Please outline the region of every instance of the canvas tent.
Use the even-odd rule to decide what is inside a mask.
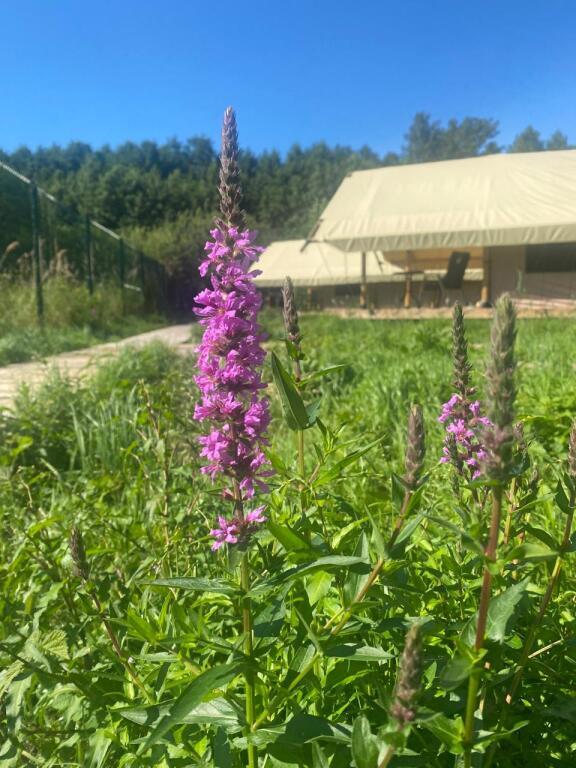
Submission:
[[[346,177],[323,213],[309,240],[325,241],[346,252],[380,251],[393,263],[415,266],[445,263],[452,249],[474,251],[474,258],[484,266],[485,292],[494,296],[505,290],[523,289],[527,292],[576,296],[576,150],[492,155],[475,158],[390,167],[352,173]]]
[[[275,241],[265,249],[256,266],[262,273],[254,280],[260,288],[269,289],[280,288],[288,274],[297,288],[304,288],[314,295],[315,303],[323,305],[345,303],[345,297],[349,298],[358,294],[360,299],[366,301],[366,296],[361,295],[361,285],[370,285],[370,302],[376,305],[401,304],[405,281],[402,265],[391,263],[381,252],[371,251],[364,253],[347,253],[326,242],[307,242],[303,240]],[[479,280],[482,273],[477,269],[468,271],[468,279]]]

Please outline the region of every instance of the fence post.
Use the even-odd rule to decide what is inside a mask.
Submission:
[[[146,284],[145,277],[145,267],[144,256],[143,252],[139,251],[138,254],[138,267],[140,283],[143,295],[144,295],[145,285]]]
[[[121,289],[123,289],[125,281],[125,256],[124,243],[123,238],[118,238],[118,277]]]
[[[93,276],[92,251],[91,225],[90,218],[87,214],[85,217],[85,253],[87,272],[87,286],[90,294],[92,294],[94,289]]]
[[[32,181],[30,189],[32,236],[33,264],[36,300],[37,317],[40,324],[43,324],[44,314],[44,308],[40,253],[39,231],[40,227],[38,197],[38,192],[36,184]]]

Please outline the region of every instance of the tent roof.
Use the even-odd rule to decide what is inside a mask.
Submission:
[[[467,159],[398,166],[351,173],[344,180],[324,211],[310,239],[328,241],[345,251],[390,251],[437,248],[460,248],[474,246],[499,246],[576,241],[576,150],[528,153],[500,154]]]
[[[275,241],[266,248],[255,267],[263,272],[255,281],[260,287],[280,287],[288,274],[295,285],[308,287],[341,284],[361,283],[361,253],[346,253],[327,243],[309,243],[303,251],[306,240]],[[379,282],[393,279],[400,269],[386,261],[381,255],[367,252],[366,265],[367,282]]]

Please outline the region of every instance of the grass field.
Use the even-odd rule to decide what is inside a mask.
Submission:
[[[0,310],[0,366],[27,361],[123,338],[150,330],[165,324],[165,319],[159,316],[143,313],[141,294],[130,291],[121,292],[117,286],[105,284],[97,287],[91,296],[85,286],[67,279],[53,278],[44,284],[44,323],[39,325],[36,313],[36,299],[33,286],[28,283],[10,281],[0,276],[0,289],[2,296],[2,306]]]
[[[494,605],[484,658],[471,660],[466,654],[478,600],[488,509],[484,490],[454,487],[450,466],[439,464],[444,430],[437,417],[452,392],[451,327],[448,321],[384,322],[303,316],[304,373],[347,364],[308,386],[307,399],[319,403],[322,426],[305,431],[305,473],[298,472],[296,435],[285,426],[278,396],[270,387],[273,402],[270,453],[276,473],[268,503],[269,528],[259,535],[252,554],[257,714],[262,718],[255,739],[262,767],[373,768],[386,745],[396,744],[391,766],[462,766],[466,684],[472,669],[482,668],[481,707],[476,714],[473,766],[570,766],[576,749],[576,642],[575,571],[570,552],[537,636],[538,653],[527,665],[521,691],[502,724],[503,699],[550,576],[567,515],[558,507],[558,481],[564,479],[570,426],[576,415],[576,322],[566,319],[519,321],[517,417],[524,423],[528,454],[510,492],[511,532],[494,569]],[[83,385],[52,377],[35,394],[22,396],[0,422],[0,767],[91,768],[212,766],[238,768],[245,763],[244,693],[237,665],[245,663],[234,582],[237,558],[211,552],[209,532],[224,503],[199,469],[192,362],[156,344],[140,352],[127,351]],[[399,736],[388,715],[406,629],[418,618],[423,630],[423,669],[417,721]],[[393,547],[386,547],[401,502],[408,411],[414,402],[423,405],[427,433],[426,480],[410,504],[408,523]],[[338,636],[322,634],[324,625],[366,585],[366,564],[386,556],[379,578]],[[467,325],[474,379],[482,400],[484,363],[489,349],[489,323],[474,321]],[[76,574],[68,543],[73,524],[82,530],[91,573]],[[275,350],[288,368],[280,315],[265,315],[269,350]],[[199,693],[190,683],[209,669],[218,671]],[[163,588],[158,579],[190,578]]]

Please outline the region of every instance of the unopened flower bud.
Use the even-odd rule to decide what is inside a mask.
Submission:
[[[491,350],[487,373],[489,416],[493,426],[486,430],[485,441],[486,453],[485,472],[490,479],[502,482],[508,477],[511,468],[514,437],[513,431],[514,405],[516,395],[515,380],[515,369],[516,365],[514,353],[516,334],[516,314],[512,301],[505,295],[496,304],[491,337]]]
[[[407,485],[413,490],[416,486],[423,467],[425,455],[425,428],[422,407],[419,405],[414,405],[411,409],[408,422],[408,432],[405,464],[406,472],[404,479]]]
[[[400,662],[398,675],[394,693],[394,699],[390,711],[391,717],[396,721],[401,729],[414,720],[416,713],[416,705],[421,686],[422,669],[420,625],[414,624],[406,635],[404,647]]]
[[[570,435],[569,441],[568,464],[568,470],[570,475],[573,480],[576,480],[576,419],[573,423]]]
[[[221,219],[217,220],[217,225],[222,232],[226,232],[229,227],[234,227],[240,231],[246,228],[244,213],[242,209],[242,193],[239,178],[240,173],[238,161],[239,157],[237,125],[234,110],[230,106],[225,111],[222,129],[222,139],[220,159],[220,179],[219,190]]]
[[[70,536],[69,543],[70,552],[74,565],[74,573],[85,582],[89,580],[90,569],[86,555],[82,533],[79,528],[75,526],[72,531]]]
[[[474,389],[470,384],[470,376],[471,366],[468,360],[468,346],[465,331],[462,307],[460,303],[455,303],[453,311],[452,340],[453,340],[453,373],[454,377],[453,382],[455,392],[460,395],[464,409],[474,393]]]
[[[302,338],[300,333],[298,313],[296,304],[293,284],[290,277],[286,275],[282,290],[283,304],[283,316],[285,329],[288,340],[298,347]]]

